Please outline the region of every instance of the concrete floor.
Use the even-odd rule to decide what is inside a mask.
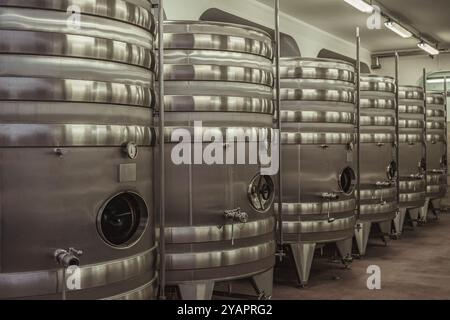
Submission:
[[[310,282],[307,288],[296,288],[296,276],[293,266],[289,260],[276,268],[273,299],[295,300],[312,299],[432,299],[450,299],[450,214],[440,215],[440,221],[431,221],[415,230],[406,229],[400,240],[390,240],[387,247],[380,239],[370,239],[366,257],[354,261],[350,269],[344,269],[340,263],[332,262],[330,258],[317,256],[314,260],[311,272]],[[381,290],[367,290],[367,280],[370,275],[366,273],[369,265],[378,265],[381,269]],[[237,284],[235,288],[250,293],[249,288],[241,284]]]

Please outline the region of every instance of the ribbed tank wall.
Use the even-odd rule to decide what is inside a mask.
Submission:
[[[283,226],[284,240],[289,243],[302,242],[322,243],[338,241],[352,237],[355,221],[355,169],[353,159],[355,116],[355,70],[351,64],[335,60],[299,58],[282,58],[281,63],[281,108],[282,126]]]
[[[165,71],[166,146],[167,194],[166,210],[167,278],[169,286],[206,281],[212,282],[253,276],[273,268],[276,245],[274,232],[275,224],[273,209],[274,186],[270,177],[260,175],[261,167],[258,161],[252,163],[249,158],[256,155],[248,143],[255,143],[266,134],[271,135],[274,109],[273,100],[272,41],[266,33],[249,27],[222,23],[208,22],[169,21],[165,23],[164,59],[166,64]],[[180,147],[188,148],[188,160],[177,164],[174,158],[182,154]],[[220,149],[212,153],[217,157],[211,163],[201,155],[211,155],[212,141]],[[234,145],[230,139],[236,134],[241,145]],[[234,220],[225,214],[229,209],[237,214]],[[239,159],[242,144],[246,151],[245,159]],[[180,132],[186,132],[188,136],[179,143]],[[243,219],[242,213],[246,213],[249,219]],[[243,133],[247,137],[238,137]]]
[[[445,99],[444,94],[436,92],[427,93],[427,197],[434,199],[444,198],[447,188],[447,140],[446,133],[447,117],[445,107]]]
[[[423,206],[425,202],[425,191],[426,187],[425,176],[425,148],[424,144],[425,132],[425,119],[424,96],[423,88],[414,86],[399,86],[399,141],[400,145],[399,156],[400,194],[400,208],[418,208]]]
[[[152,160],[155,135],[152,126],[152,109],[154,102],[154,63],[153,46],[155,26],[149,1],[95,0],[48,1],[44,0],[1,0],[0,5],[0,122],[1,158],[0,190],[1,204],[0,299],[21,298],[60,299],[65,284],[54,256],[55,250],[73,248],[84,251],[80,259],[79,279],[66,292],[66,299],[146,299],[154,297],[156,286],[156,256],[154,228]],[[71,20],[66,10],[74,12]],[[128,144],[128,155],[123,151]]]
[[[360,142],[361,146],[361,166],[360,170],[361,188],[361,206],[359,220],[363,222],[381,222],[393,219],[397,210],[397,193],[395,181],[397,166],[395,162],[396,156],[396,150],[395,146],[396,136],[395,128],[396,116],[395,92],[396,87],[394,78],[369,75],[361,75],[361,94],[360,98],[361,112],[360,120],[361,128]]]

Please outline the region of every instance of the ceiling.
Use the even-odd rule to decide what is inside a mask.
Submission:
[[[355,27],[359,26],[361,31],[361,42],[363,47],[373,52],[409,49],[417,49],[417,39],[404,39],[382,26],[382,30],[371,30],[367,28],[367,20],[370,16],[361,12],[341,0],[280,0],[281,11],[286,12],[290,15],[327,32],[348,41],[354,42],[355,32]],[[373,3],[378,4],[388,13],[394,17],[405,26],[416,31],[431,41],[438,41],[441,48],[450,48],[450,0],[378,0]],[[274,0],[257,0],[261,2],[273,6]]]

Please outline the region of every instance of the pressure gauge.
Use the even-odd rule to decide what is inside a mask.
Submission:
[[[132,142],[128,142],[130,143],[127,143],[124,149],[124,151],[127,155],[129,158],[133,160],[137,158],[138,154],[138,148],[136,144],[137,143]]]

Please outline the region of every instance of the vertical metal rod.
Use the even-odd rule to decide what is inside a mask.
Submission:
[[[356,87],[356,131],[357,153],[357,158],[356,162],[357,172],[357,190],[356,194],[357,212],[357,218],[360,219],[361,201],[361,176],[360,168],[361,148],[360,137],[361,133],[360,118],[361,114],[360,113],[360,95],[361,91],[360,84],[361,80],[360,45],[361,40],[360,35],[359,26],[356,29],[356,80],[357,78]]]
[[[426,70],[424,67],[423,72],[423,81],[424,103],[424,116],[425,124],[424,129],[423,146],[424,146],[423,150],[425,162],[425,170],[424,174],[425,178],[426,193],[427,193],[428,187],[428,159],[427,154],[428,144],[427,140],[428,134],[427,121],[428,117],[427,112],[427,81]]]
[[[166,264],[165,247],[165,153],[164,155],[165,147],[165,115],[164,94],[165,96],[164,87],[164,5],[163,0],[159,0],[158,11],[158,61],[159,83],[158,89],[159,91],[159,95],[158,100],[159,104],[159,151],[160,161],[159,165],[160,173],[160,184],[159,188],[160,196],[159,202],[160,208],[160,233],[159,237],[160,255],[160,288],[159,297],[162,301],[166,299],[165,291],[166,281],[166,273],[165,268]]]
[[[396,114],[395,131],[396,139],[395,137],[396,145],[396,152],[397,174],[396,178],[397,202],[397,210],[400,206],[400,133],[399,120],[400,122],[399,101],[399,90],[400,86],[399,81],[399,55],[397,51],[395,53],[395,73],[396,93],[395,97],[396,107]]]
[[[280,262],[283,258],[284,254],[283,231],[282,208],[283,201],[282,182],[282,139],[281,134],[282,124],[281,117],[280,76],[280,53],[281,49],[280,42],[280,37],[279,0],[275,0],[275,64],[276,68],[275,75],[275,83],[276,105],[278,137],[278,160],[279,164],[278,179],[278,221],[279,243],[279,253]]]
[[[447,81],[447,77],[445,74],[444,79],[444,86],[445,104],[445,140],[446,150],[446,154],[447,156],[448,150],[448,123],[447,112],[448,102],[447,104],[448,98],[448,90]],[[448,158],[446,155],[446,157],[445,170],[448,171]]]

